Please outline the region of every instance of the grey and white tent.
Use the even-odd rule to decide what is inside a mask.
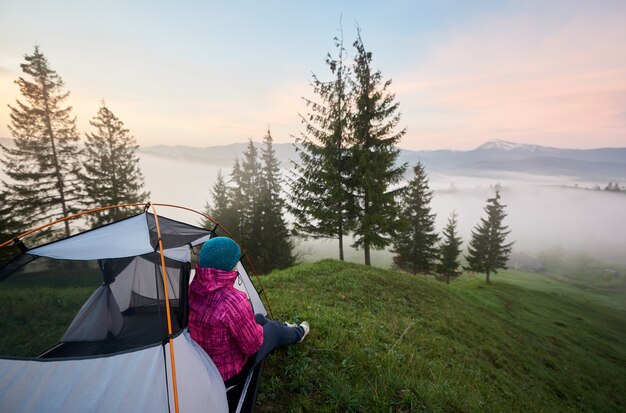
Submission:
[[[187,286],[192,275],[191,262],[193,253],[216,232],[145,212],[120,221],[31,249],[23,248],[22,254],[0,269],[0,294],[5,310],[0,351],[12,350],[12,354],[0,356],[0,410],[15,412],[175,412],[224,412],[228,411],[226,392],[220,374],[208,355],[190,338],[187,326]],[[257,292],[240,262],[236,287],[245,292],[255,313],[267,314]]]

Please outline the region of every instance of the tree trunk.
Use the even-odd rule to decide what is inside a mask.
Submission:
[[[339,227],[339,259],[342,261],[344,261],[344,257],[343,238],[343,226],[342,222],[340,222]]]
[[[48,93],[45,81],[41,80],[44,98],[45,108],[44,114],[45,116],[46,127],[50,140],[53,157],[53,163],[55,170],[55,176],[57,180],[57,186],[59,193],[63,217],[67,217],[69,213],[66,203],[64,189],[64,183],[59,162],[58,155],[56,150],[54,133],[52,127],[52,123],[50,117],[50,109],[48,99]],[[65,220],[64,223],[66,236],[69,237],[70,233],[69,220]]]
[[[488,270],[486,273],[486,282],[489,283],[490,283],[490,273]]]
[[[371,266],[370,249],[369,243],[366,242],[364,245],[364,255],[365,265],[370,266]]]

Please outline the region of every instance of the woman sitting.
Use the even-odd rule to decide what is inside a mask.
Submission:
[[[253,366],[262,360],[275,348],[302,341],[309,331],[309,325],[306,321],[297,326],[293,324],[284,325],[271,320],[260,314],[254,315],[245,293],[233,288],[238,274],[235,268],[241,257],[241,249],[232,239],[224,237],[215,237],[204,243],[199,255],[199,262],[196,266],[195,276],[189,287],[189,327],[191,336],[209,355],[217,367],[224,381],[230,379],[241,371],[251,357],[255,355],[251,362]]]

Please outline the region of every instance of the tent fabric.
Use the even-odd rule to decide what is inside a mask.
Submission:
[[[267,315],[267,311],[257,291],[241,262],[237,263],[237,269],[239,276],[235,282],[235,288],[236,288],[246,293],[253,309],[254,314],[258,314]]]
[[[111,285],[111,289],[121,311],[125,311],[131,306],[133,297],[140,296],[145,298],[149,301],[159,298],[163,299],[164,295],[160,263],[155,263],[152,259],[152,253],[147,256],[141,256],[137,257],[115,277],[115,281]],[[168,278],[168,295],[170,299],[174,299],[178,297],[180,272],[180,265],[173,267],[170,263],[166,263]]]
[[[174,341],[174,350],[176,365],[179,406],[181,412],[229,412],[225,386],[217,368],[208,355],[190,336],[187,330]],[[167,386],[173,413],[174,402],[173,383],[169,379]],[[169,361],[169,346],[165,344],[166,358]],[[168,377],[171,377],[171,365],[167,363]]]
[[[8,281],[6,285],[20,291],[38,280],[60,289],[76,282],[89,297],[76,313],[62,337],[48,350],[35,359],[12,359],[0,357],[0,410],[37,412],[130,411],[174,412],[174,404],[164,289],[155,218],[152,214],[146,212],[132,217],[28,250],[0,270],[0,280]],[[228,412],[226,393],[220,374],[208,355],[190,337],[186,328],[187,291],[192,249],[215,235],[213,231],[158,216],[167,272],[166,283],[171,314],[179,406],[181,412]],[[268,314],[244,267],[238,262],[239,275],[234,286],[247,294],[254,313]]]
[[[158,236],[154,216],[148,212],[127,219],[79,234],[29,250],[28,254],[59,259],[78,260],[89,260],[128,257],[150,253],[158,249]],[[159,217],[159,222],[163,244],[166,249],[164,254],[170,258],[180,261],[189,261],[188,249],[186,245],[197,245],[205,241],[212,235],[212,231],[182,223],[163,217]]]
[[[105,340],[110,332],[115,337],[121,332],[123,325],[123,317],[109,286],[110,285],[103,285],[93,293],[80,310],[60,340],[62,342],[91,341]]]
[[[169,402],[173,409],[174,404],[171,380],[166,380],[164,364],[164,349],[162,344],[136,351],[98,358],[49,360],[0,359],[0,404],[2,411],[45,412],[169,412],[168,395],[172,398]],[[228,412],[225,389],[218,371],[210,359],[185,332],[174,339],[180,412]],[[170,387],[168,392],[166,381]]]
[[[145,254],[154,250],[150,242],[146,216],[142,214],[105,226],[29,250],[27,254],[59,259],[82,260],[88,260],[126,257]]]
[[[176,221],[159,215],[158,219],[161,232],[161,236],[163,243],[167,248],[184,246],[202,237],[212,234],[212,231]],[[146,216],[151,244],[155,250],[158,246],[158,235],[156,227],[156,222],[153,215],[148,213]]]
[[[157,412],[168,412],[168,402],[164,384],[166,379],[163,364],[163,352],[161,344],[147,349],[113,356],[87,359],[49,361],[0,359],[0,405],[3,411],[12,412],[109,412],[113,411],[126,412],[136,411]],[[137,372],[141,372],[139,381]]]

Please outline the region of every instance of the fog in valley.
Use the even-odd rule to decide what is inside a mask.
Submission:
[[[494,185],[500,184],[502,197],[508,215],[504,222],[511,228],[510,241],[515,241],[514,251],[536,256],[547,250],[560,251],[570,256],[580,255],[609,264],[626,265],[626,255],[623,251],[626,244],[626,194],[590,190],[595,185],[605,186],[608,182],[577,181],[567,177],[542,176],[510,173],[476,177],[447,175],[433,172],[430,176],[430,185],[434,192],[432,207],[437,216],[436,224],[438,232],[442,229],[452,211],[457,210],[459,224],[458,228],[466,248],[472,229],[484,215],[486,200],[494,194]],[[227,177],[230,171],[229,161],[220,162],[221,166],[198,162],[191,162],[143,153],[141,157],[141,167],[153,202],[174,203],[201,210],[209,199],[210,191],[219,170]],[[302,259],[307,260],[338,256],[336,240],[301,240],[296,242]],[[391,263],[391,255],[384,251],[378,251],[373,254],[372,260],[374,265],[388,267]],[[199,219],[187,212],[169,209],[163,213],[174,218],[195,222]],[[348,250],[346,254],[347,259],[362,262],[362,251]]]
[[[440,172],[430,173],[426,167],[434,194],[431,206],[436,215],[436,230],[441,231],[453,209],[458,213],[458,229],[466,248],[472,229],[484,215],[486,199],[494,195],[494,185],[500,184],[502,199],[508,215],[504,222],[512,230],[508,240],[515,242],[514,251],[537,257],[545,252],[556,252],[572,257],[581,256],[610,265],[626,265],[626,193],[592,190],[597,185],[604,188],[609,181],[582,181],[569,177],[545,176],[515,173],[491,173],[480,176],[457,176]],[[145,178],[146,189],[150,190],[152,202],[177,204],[201,211],[210,199],[210,191],[220,169],[228,179],[233,160],[226,159],[210,162],[140,152],[140,166]],[[296,240],[297,249],[302,260],[338,257],[337,240]],[[186,211],[162,207],[158,212],[175,219],[198,224],[201,217]],[[391,255],[386,251],[372,251],[372,261],[375,266],[387,267],[391,265]],[[347,248],[346,259],[362,263],[362,252]],[[288,167],[289,163],[283,160],[282,167]],[[347,247],[351,242],[347,238],[344,243]],[[0,179],[5,179],[0,170]],[[283,169],[283,176],[289,172]]]

